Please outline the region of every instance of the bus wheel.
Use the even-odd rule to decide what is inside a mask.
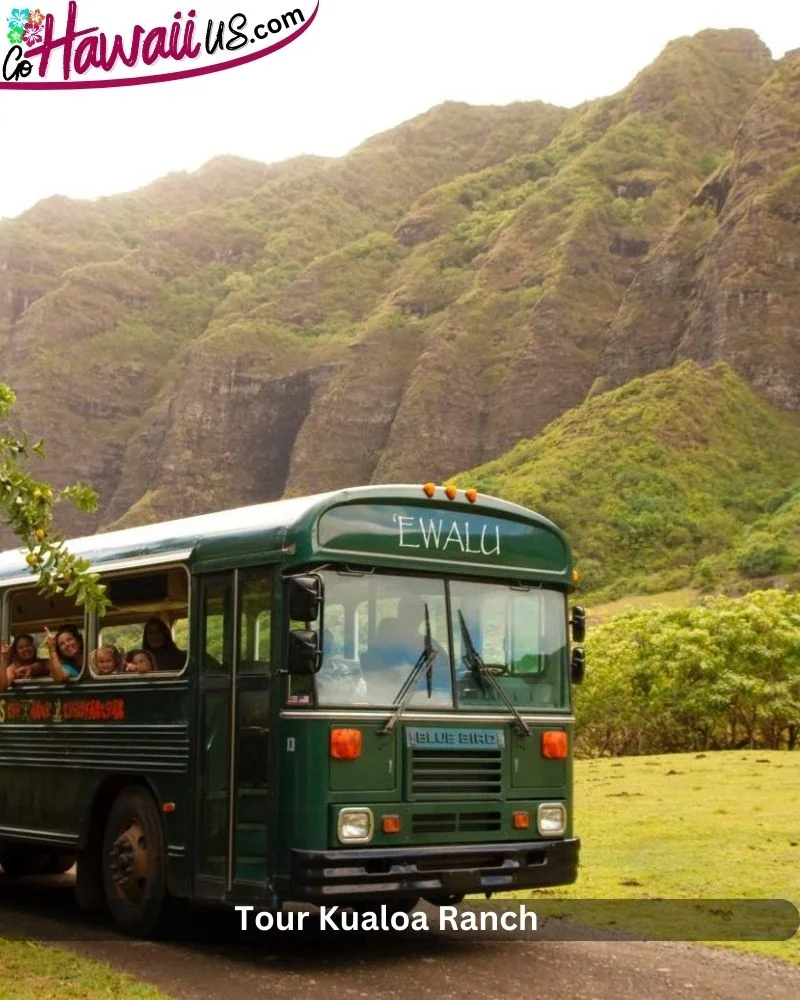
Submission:
[[[163,832],[160,815],[152,798],[145,790],[137,787],[129,787],[122,790],[114,802],[108,815],[103,842],[103,886],[108,909],[115,926],[124,933],[139,937],[146,937],[154,931],[159,921],[166,896],[166,864]]]
[[[382,907],[385,907],[385,911],[388,918],[391,918],[394,914],[403,913],[410,913],[416,906],[419,902],[419,898],[407,898],[407,899],[384,902],[361,902],[350,904],[349,908],[361,914],[368,912],[380,913]]]
[[[66,873],[76,864],[76,855],[62,852],[52,852],[45,864],[42,870],[42,874],[50,874],[57,875]]]
[[[426,901],[432,905],[436,906],[451,905],[458,905],[464,900],[464,894],[451,894],[447,895],[443,895],[426,897]]]

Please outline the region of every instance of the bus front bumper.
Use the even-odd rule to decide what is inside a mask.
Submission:
[[[577,878],[580,841],[576,838],[566,840],[420,847],[335,850],[320,852],[292,850],[290,898],[311,902],[423,897],[430,899],[572,884]]]

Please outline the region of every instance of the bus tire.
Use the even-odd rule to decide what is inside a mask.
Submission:
[[[102,871],[105,900],[111,919],[118,930],[131,936],[147,937],[155,931],[163,910],[166,897],[166,855],[161,817],[153,798],[145,789],[134,785],[122,789],[113,803],[108,815],[103,838]]]
[[[381,908],[385,906],[385,912],[390,919],[394,914],[405,913],[410,913],[419,903],[419,897],[398,900],[374,902],[361,902],[350,904],[345,904],[345,908],[349,908],[358,913],[375,912],[381,912]]]
[[[67,872],[76,864],[76,855],[68,853],[55,851],[50,853],[48,858],[42,870],[43,874],[61,875]]]

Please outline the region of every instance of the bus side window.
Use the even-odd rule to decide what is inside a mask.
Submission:
[[[138,678],[151,679],[163,673],[178,674],[185,668],[188,655],[188,574],[182,566],[173,568],[145,570],[103,578],[112,605],[99,624],[96,649],[91,666],[93,676]],[[109,669],[111,648],[118,652],[123,662],[121,667]],[[132,660],[139,664],[139,670],[127,669]],[[145,670],[148,659],[153,663],[155,670]],[[108,652],[99,656],[101,650]]]
[[[50,650],[46,642],[48,629],[56,639],[59,665],[64,669],[59,680],[74,681],[80,677],[86,661],[84,612],[77,607],[73,598],[58,594],[45,599],[34,587],[12,593],[9,598],[10,630],[6,675],[13,685],[46,682],[52,683],[54,678],[50,665]]]
[[[245,674],[269,673],[271,654],[270,648],[273,593],[273,579],[267,570],[260,569],[240,573],[239,608],[239,627],[238,672]]]

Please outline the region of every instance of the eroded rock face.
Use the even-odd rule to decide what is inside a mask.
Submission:
[[[770,402],[783,409],[800,410],[800,188],[800,56],[786,56],[745,113],[728,164],[702,186],[673,232],[653,251],[629,289],[613,327],[611,339],[599,370],[607,387],[621,385],[633,377],[692,358],[704,364],[726,361]]]

